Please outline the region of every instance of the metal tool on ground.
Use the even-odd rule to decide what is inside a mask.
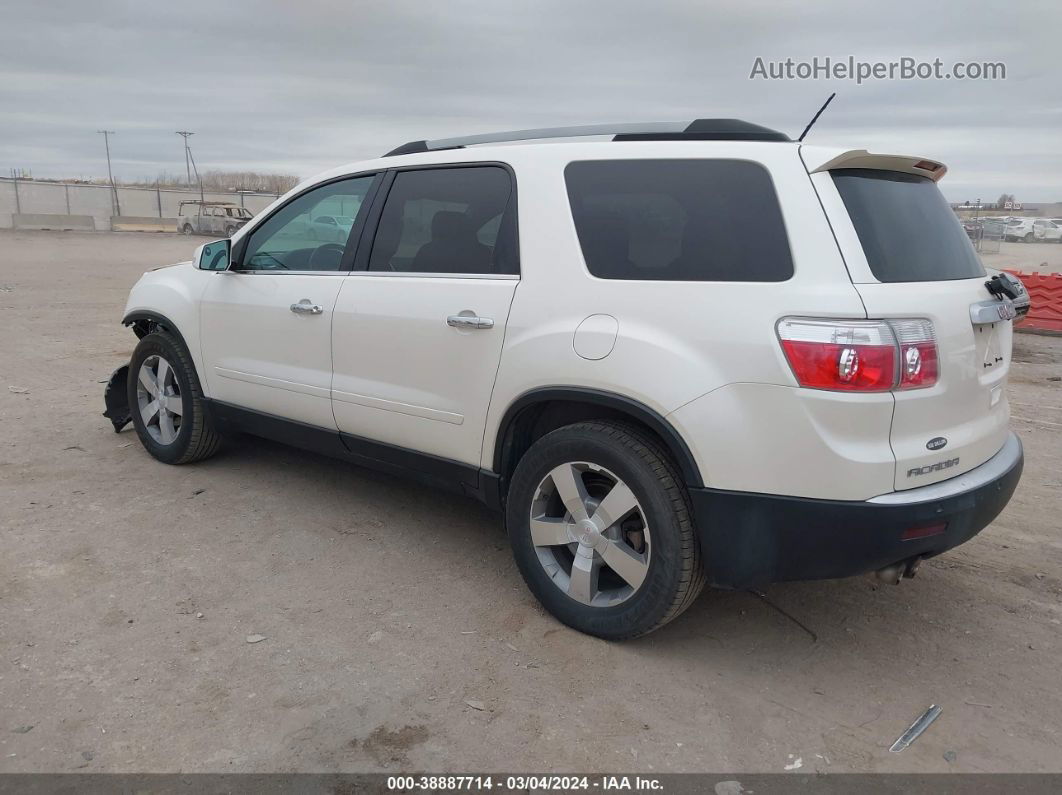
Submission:
[[[942,711],[942,707],[935,705],[931,705],[894,743],[890,748],[890,752],[898,753],[910,746],[939,716]]]

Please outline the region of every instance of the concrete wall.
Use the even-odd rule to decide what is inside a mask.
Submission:
[[[178,215],[179,203],[184,200],[197,200],[201,197],[198,191],[138,188],[119,188],[117,197],[119,207],[115,207],[113,192],[109,186],[51,183],[0,178],[0,228],[14,228],[16,215],[31,216],[91,216],[97,231],[110,231],[112,216],[126,216],[171,219]],[[209,201],[225,201],[244,206],[256,214],[275,200],[277,196],[270,194],[206,193],[202,197]],[[53,222],[61,225],[48,228],[63,228],[58,218]],[[41,221],[35,217],[36,222],[47,224],[48,220]]]
[[[12,223],[14,228],[24,230],[59,230],[96,231],[95,223],[92,216],[84,215],[50,214],[34,214],[12,214]]]
[[[178,231],[176,218],[162,218],[146,216],[141,217],[135,216],[112,216],[111,221],[111,231],[166,232],[174,232]]]

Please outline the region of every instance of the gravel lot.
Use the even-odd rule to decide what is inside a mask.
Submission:
[[[102,415],[102,380],[127,359],[136,338],[118,324],[128,289],[145,268],[189,257],[197,241],[165,235],[0,232],[0,529],[0,705],[0,771],[633,771],[1025,771],[1062,771],[1062,680],[1059,659],[1062,612],[1062,381],[1062,339],[1019,334],[1010,388],[1016,427],[1026,443],[1026,473],[1013,501],[996,523],[967,545],[925,564],[916,579],[892,588],[869,578],[772,586],[765,594],[707,592],[682,618],[646,639],[615,645],[575,634],[540,610],[516,574],[498,519],[474,502],[270,443],[248,440],[204,464],[174,468],[150,460],[130,429],[116,436]],[[932,702],[944,707],[941,718],[903,754],[887,752],[894,739]]]
[[[1001,242],[999,253],[982,254],[982,260],[987,267],[999,269],[1015,269],[1025,272],[1058,273],[1062,271],[1062,244],[1040,242],[1028,244],[1023,243]]]

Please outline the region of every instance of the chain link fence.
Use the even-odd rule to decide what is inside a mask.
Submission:
[[[11,178],[0,178],[0,228],[45,229],[76,229],[88,231],[109,231],[131,219],[142,224],[175,230],[181,201],[204,199],[208,201],[229,202],[246,208],[256,214],[273,202],[280,194],[248,192],[201,192],[197,189],[176,189],[141,187],[112,187],[108,185],[46,182]]]
[[[975,218],[962,221],[964,229],[979,253],[986,254],[1000,253],[1000,245],[1005,235],[1005,222],[998,219]]]

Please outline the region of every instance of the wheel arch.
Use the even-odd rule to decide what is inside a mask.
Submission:
[[[679,469],[686,486],[696,488],[703,487],[703,480],[691,450],[677,430],[660,414],[637,400],[607,391],[581,387],[545,387],[529,391],[514,400],[505,411],[497,430],[491,468],[504,480],[508,480],[518,461],[534,441],[546,432],[570,423],[590,419],[615,419],[631,421],[649,431],[671,455]]]
[[[132,328],[137,337],[141,339],[153,330],[152,325],[160,327],[178,339],[185,348],[191,354],[191,349],[176,323],[161,313],[151,310],[138,310],[127,313],[122,320],[122,325]]]
[[[211,392],[209,385],[204,377],[204,365],[199,352],[194,318],[186,318],[187,324],[194,328],[182,330],[181,325],[174,321],[171,316],[151,308],[141,308],[127,312],[121,321],[123,325],[132,328],[139,340],[157,328],[166,332],[176,339],[188,354],[204,395],[210,398]],[[179,310],[184,311],[185,307],[179,306]],[[183,331],[188,331],[188,337]]]

